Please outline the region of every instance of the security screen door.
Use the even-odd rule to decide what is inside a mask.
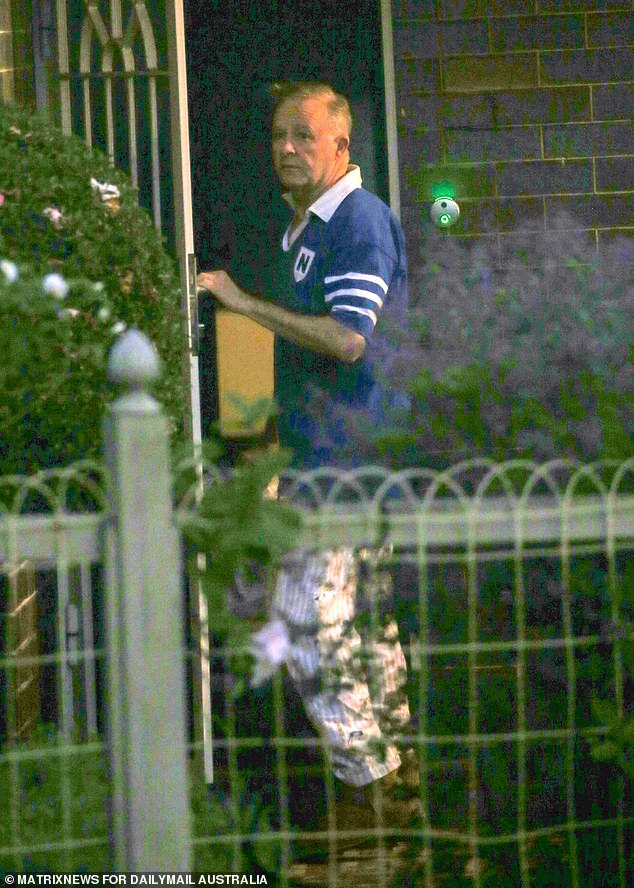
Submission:
[[[80,135],[90,145],[104,150],[116,165],[126,171],[139,190],[139,202],[151,212],[155,226],[163,231],[169,248],[179,256],[183,310],[189,333],[189,383],[191,394],[189,424],[194,444],[201,441],[199,380],[197,351],[198,333],[193,236],[183,0],[55,0],[61,120],[63,131]],[[206,601],[197,589],[191,597],[196,598],[195,623],[200,631],[202,653],[194,684],[196,722],[195,739],[203,741],[205,777],[212,782],[210,690]]]

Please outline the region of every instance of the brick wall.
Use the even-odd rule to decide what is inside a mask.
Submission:
[[[567,210],[597,246],[616,232],[634,235],[634,2],[620,0],[393,0],[393,9],[402,217],[412,257],[418,256],[426,229],[433,182],[445,178],[455,183],[463,217],[451,233],[459,237],[486,237],[501,257],[516,246],[529,247],[536,238],[553,238],[556,211]]]
[[[0,101],[4,103],[14,101],[23,104],[32,104],[34,96],[32,43],[31,32],[31,0],[0,0]]]

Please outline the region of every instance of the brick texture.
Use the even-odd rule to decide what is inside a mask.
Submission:
[[[576,229],[587,231],[598,248],[617,234],[634,234],[634,3],[624,0],[397,0],[393,5],[402,217],[415,262],[427,223],[433,181],[448,179],[454,183],[463,212],[451,236],[496,239],[502,261],[513,247],[554,237],[564,211]]]

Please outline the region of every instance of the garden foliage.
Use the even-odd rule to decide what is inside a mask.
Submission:
[[[540,462],[563,457],[587,461],[602,458],[623,459],[633,454],[634,243],[619,237],[604,245],[600,256],[572,219],[560,219],[557,238],[530,252],[515,251],[501,266],[497,252],[478,240],[471,245],[439,233],[429,235],[422,265],[412,271],[410,285],[410,317],[406,332],[398,331],[399,358],[385,382],[386,389],[398,388],[409,397],[409,408],[397,407],[388,414],[385,426],[376,432],[359,416],[349,417],[357,446],[365,458],[377,458],[396,468],[406,465],[423,465],[441,468],[467,458],[487,456],[498,461],[521,457]]]
[[[112,303],[102,286],[80,278],[68,283],[58,274],[43,278],[28,268],[14,266],[5,259],[0,277],[0,301],[4,321],[0,326],[0,348],[5,359],[0,370],[4,395],[0,407],[0,474],[30,473],[44,466],[66,464],[81,456],[92,456],[98,454],[99,419],[109,396],[106,374],[108,351],[123,323],[114,320]]]
[[[269,494],[270,486],[289,463],[292,453],[284,448],[259,455],[238,465],[228,477],[216,472],[214,478],[207,481],[192,513],[183,506],[196,486],[196,472],[188,462],[181,462],[176,471],[175,494],[180,507],[178,523],[185,543],[193,554],[189,566],[190,575],[199,577],[208,600],[211,625],[215,641],[230,653],[231,665],[241,677],[234,690],[236,697],[245,689],[245,677],[254,665],[256,675],[261,658],[252,644],[252,630],[263,625],[270,609],[270,583],[282,556],[297,544],[302,525],[301,513],[292,505]],[[213,442],[207,442],[203,449],[208,460],[213,461],[219,457],[219,447]],[[202,565],[195,556],[197,552],[207,553],[207,557]]]
[[[572,217],[552,221],[556,236],[533,239],[534,249],[509,253],[501,263],[496,238],[467,241],[431,231],[420,266],[411,269],[409,318],[407,325],[391,330],[399,355],[383,375],[385,423],[376,429],[358,411],[347,415],[358,462],[379,461],[394,469],[409,467],[444,469],[462,461],[483,458],[501,462],[521,458],[536,464],[564,458],[583,464],[604,459],[620,462],[634,456],[634,241],[621,236],[603,243],[600,254]],[[617,762],[631,775],[634,750],[632,711],[619,712],[605,690],[594,693],[595,717],[606,726],[606,735],[593,748],[598,758]],[[606,632],[621,634],[626,673],[632,675],[631,575],[617,576],[620,620]],[[597,607],[597,624],[610,623],[610,603],[599,594],[605,567],[598,563],[593,581],[580,596],[588,607]],[[547,564],[533,564],[527,593],[532,607],[544,606],[544,593],[551,585]],[[485,588],[499,602],[500,583],[494,577]],[[577,567],[571,576],[572,588],[582,590]],[[556,582],[552,598],[561,604],[562,585]],[[454,615],[443,589],[442,612]]]
[[[21,759],[14,765],[7,760],[0,760],[0,796],[3,800],[3,816],[0,820],[0,849],[19,848],[15,854],[4,849],[0,854],[0,877],[21,868],[27,873],[74,872],[110,872],[113,866],[110,848],[108,810],[111,800],[106,755],[100,737],[90,737],[85,743],[74,737],[74,746],[65,743],[54,725],[41,725],[31,739],[16,747]],[[254,834],[258,831],[269,832],[270,826],[266,814],[252,793],[247,793],[242,775],[235,774],[234,798],[214,787],[211,791],[192,771],[190,775],[191,825],[196,844],[192,851],[193,868],[198,872],[231,872],[235,852],[232,833]],[[279,861],[279,843],[259,842],[250,850],[249,869],[259,866],[274,871]],[[204,841],[226,835],[226,842]],[[65,813],[63,804],[64,791],[69,801]]]
[[[171,420],[175,438],[181,429],[187,402],[183,371],[184,342],[178,277],[174,261],[168,254],[146,211],[138,206],[137,193],[126,176],[111,165],[107,157],[75,137],[67,137],[39,116],[11,106],[0,108],[0,258],[16,264],[20,276],[14,283],[12,274],[0,274],[0,348],[4,357],[0,367],[0,385],[7,396],[0,411],[0,474],[25,473],[100,454],[101,418],[111,393],[106,382],[107,353],[114,336],[127,326],[142,329],[158,347],[164,371],[156,394]],[[55,272],[71,286],[68,294],[42,292],[42,279]]]

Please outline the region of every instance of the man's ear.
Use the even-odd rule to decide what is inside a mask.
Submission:
[[[337,153],[340,155],[344,154],[349,148],[350,140],[348,136],[341,134],[337,139]]]

